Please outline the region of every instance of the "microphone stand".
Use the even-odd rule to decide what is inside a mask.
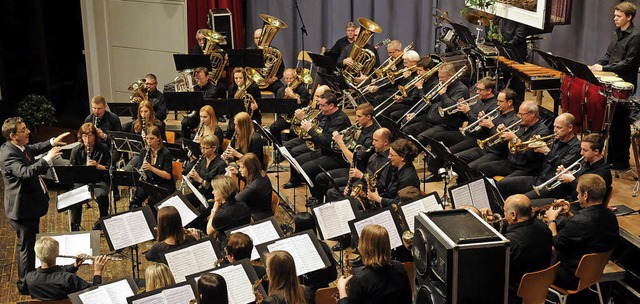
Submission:
[[[294,5],[298,15],[302,24],[301,31],[301,43],[303,54],[303,61],[305,61],[305,53],[306,55],[305,48],[305,42],[304,44],[305,35],[308,36],[308,35],[305,24],[300,11],[299,9],[298,2],[297,0],[294,0]],[[303,67],[304,69],[304,64]]]

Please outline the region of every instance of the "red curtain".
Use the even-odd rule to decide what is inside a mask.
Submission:
[[[209,9],[216,8],[226,8],[230,11],[232,15],[235,47],[236,49],[245,48],[244,37],[244,26],[242,0],[188,0],[187,3],[188,35],[189,46],[196,45],[195,32],[201,28],[207,28],[207,17]]]

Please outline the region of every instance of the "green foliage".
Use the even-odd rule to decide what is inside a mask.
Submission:
[[[463,9],[460,11],[461,15],[465,15],[469,12],[470,8],[471,7],[482,10],[483,11],[488,11],[488,9],[497,1],[495,0],[464,0],[465,5]]]
[[[56,122],[55,115],[55,109],[51,101],[50,101],[45,97],[41,95],[29,94],[19,104],[17,110],[18,115],[23,118],[27,125],[34,130],[43,125],[50,125]]]

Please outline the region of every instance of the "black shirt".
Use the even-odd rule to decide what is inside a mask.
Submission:
[[[637,81],[637,76],[638,68],[640,65],[640,56],[638,52],[640,45],[640,31],[631,24],[625,31],[621,31],[618,27],[613,34],[609,45],[606,52],[603,56],[597,63],[602,65],[603,71],[610,71],[614,72],[625,81],[635,85]]]
[[[349,44],[343,49],[337,62],[336,61],[336,66],[344,69],[345,67],[343,63],[343,60],[349,57],[349,55],[353,47],[353,44]],[[378,53],[376,49],[368,43],[364,45],[364,49],[366,49],[372,52],[375,56],[375,62],[372,68],[376,68],[380,65],[380,61]]]
[[[349,127],[351,123],[348,116],[343,111],[339,110],[330,115],[326,116],[321,113],[317,116],[318,126],[323,129],[321,133],[316,132],[312,128],[309,133],[315,145],[320,148],[323,155],[333,156],[338,154],[331,148],[332,138],[332,133],[335,131],[341,131]]]
[[[222,88],[209,81],[206,85],[202,87],[198,85],[194,85],[194,92],[203,92],[204,96],[203,97],[204,100],[210,100],[208,101],[218,98],[224,98],[226,94],[225,93],[224,88]]]
[[[293,90],[294,94],[296,94],[300,96],[300,102],[301,103],[297,104],[297,108],[301,108],[307,106],[311,98],[309,91],[306,85],[307,84],[302,83],[299,85]],[[279,88],[278,88],[276,92],[275,93],[275,97],[279,99],[285,98],[285,90],[289,86],[285,85]]]
[[[158,119],[162,121],[166,120],[167,114],[167,108],[163,93],[158,90],[154,90],[154,91],[148,94],[148,98],[152,103],[153,104],[154,116]]]
[[[350,282],[348,297],[339,300],[338,304],[355,303],[362,303],[371,304],[382,303],[386,304],[401,303],[411,304],[412,292],[408,276],[402,264],[392,260],[390,264],[379,268],[365,267],[360,271],[356,272]]]
[[[469,98],[469,92],[467,87],[460,81],[456,80],[447,87],[445,94],[439,95],[438,94],[432,99],[432,103],[427,118],[428,122],[435,124],[441,124],[452,127],[461,127],[466,117],[466,115],[460,112],[450,115],[446,114],[442,118],[437,110],[438,106],[445,108],[456,104],[460,98],[465,99]]]
[[[173,158],[170,152],[166,147],[162,147],[162,148],[158,150],[155,164],[152,164],[153,167],[157,168],[166,172],[172,174],[172,160]],[[169,180],[165,180],[151,171],[145,170],[145,173],[147,177],[147,182],[157,185],[166,189],[171,193],[175,191],[175,184],[172,176]],[[142,150],[140,156],[140,161],[139,159],[140,166],[135,166],[139,168],[142,164],[144,159],[148,160],[151,158],[147,158],[147,150]]]
[[[244,188],[235,195],[235,200],[244,202],[251,209],[251,213],[254,221],[263,219],[273,215],[271,207],[272,197],[272,188],[270,180],[267,175],[263,176],[259,173],[258,173],[251,182],[246,184]],[[238,176],[242,179],[245,180],[245,178]]]
[[[225,203],[220,206],[212,220],[212,226],[216,231],[216,238],[222,244],[226,244],[226,236],[225,231],[242,225],[249,224],[251,219],[251,210],[244,202],[236,201],[235,198],[229,198]]]
[[[203,183],[198,186],[198,190],[208,199],[213,198],[211,183],[210,183],[213,178],[219,175],[225,174],[226,163],[220,156],[216,155],[207,165],[206,157],[202,159],[195,169],[199,176],[203,179]]]
[[[335,44],[331,47],[330,52],[336,53],[338,54],[342,54],[342,52],[347,46],[351,44],[348,39],[347,36],[344,36],[336,41]]]
[[[493,120],[494,127],[489,131],[485,139],[497,133],[497,127],[502,123],[505,127],[509,127],[519,119],[516,114],[516,110],[512,110],[506,113],[501,113],[497,118]],[[507,151],[507,143],[503,141],[492,146],[485,145],[485,149],[484,150],[488,153],[499,155],[502,157],[506,157],[508,152]]]
[[[532,174],[530,175],[538,175],[539,171],[541,170],[545,155],[531,150],[508,155],[508,159],[511,165],[516,168],[526,170]],[[528,141],[534,135],[539,135],[543,137],[551,133],[548,127],[540,120],[539,120],[528,128],[521,126],[519,130],[514,134],[523,142]]]
[[[545,156],[542,171],[535,184],[546,181],[555,176],[557,167],[561,165],[566,168],[580,158],[580,142],[577,138],[577,136],[574,136],[566,142],[562,142],[558,140],[554,141],[550,148],[550,152]]]
[[[78,269],[72,265],[60,266],[56,265],[45,269],[39,268],[30,272],[22,279],[18,281],[18,288],[21,294],[25,295],[28,294],[33,298],[41,300],[59,300],[68,298],[68,294],[70,294],[85,289],[93,285],[98,285],[102,283],[102,276],[94,276],[92,284],[88,283],[75,274]]]
[[[145,258],[149,261],[160,263],[162,262],[162,254],[176,247],[193,243],[197,241],[192,235],[186,235],[184,240],[182,244],[176,245],[171,245],[163,241],[158,242],[151,247],[145,254]]]
[[[607,190],[607,197],[612,189],[612,177],[610,167],[605,161],[605,158],[603,158],[590,165],[588,162],[584,162],[581,169],[574,175],[576,178],[571,184],[571,189],[574,189],[573,193],[571,197],[571,201],[577,200],[577,191],[574,190],[577,189],[578,177],[585,174],[595,174],[600,176],[604,179]]]
[[[373,134],[378,128],[375,123],[370,126],[361,130],[360,134],[356,140],[356,145],[362,145],[364,148],[366,150],[372,147],[373,139]],[[362,172],[366,171],[367,161],[374,153],[372,148],[372,152],[367,153],[366,151],[359,151],[356,155],[357,168]]]
[[[104,166],[108,168],[111,163],[111,158],[109,149],[106,144],[98,141],[94,145],[94,149],[89,154],[89,158]],[[75,166],[86,166],[87,160],[87,152],[86,147],[83,143],[73,148],[70,155],[70,165]]]
[[[406,187],[412,186],[418,188],[420,187],[420,181],[417,174],[412,162],[407,163],[398,170],[397,168],[393,167],[390,171],[391,175],[390,182],[385,184],[389,185],[386,191],[379,191],[382,189],[378,189],[379,193],[382,198],[382,207],[389,206],[394,203],[399,203],[398,191]]]
[[[470,110],[465,114],[469,124],[473,124],[478,120],[478,116],[480,112],[484,112],[486,115],[497,107],[497,99],[495,96],[487,99],[481,99],[477,101],[474,105],[470,106]],[[486,138],[490,131],[488,128],[481,127],[479,131],[468,133],[474,138]]]

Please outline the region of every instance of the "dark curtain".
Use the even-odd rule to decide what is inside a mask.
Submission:
[[[196,45],[195,34],[198,29],[209,27],[207,23],[209,9],[216,8],[227,8],[231,12],[233,21],[234,39],[236,48],[245,48],[244,36],[243,0],[188,0],[187,5],[188,35],[188,40],[189,46]]]

